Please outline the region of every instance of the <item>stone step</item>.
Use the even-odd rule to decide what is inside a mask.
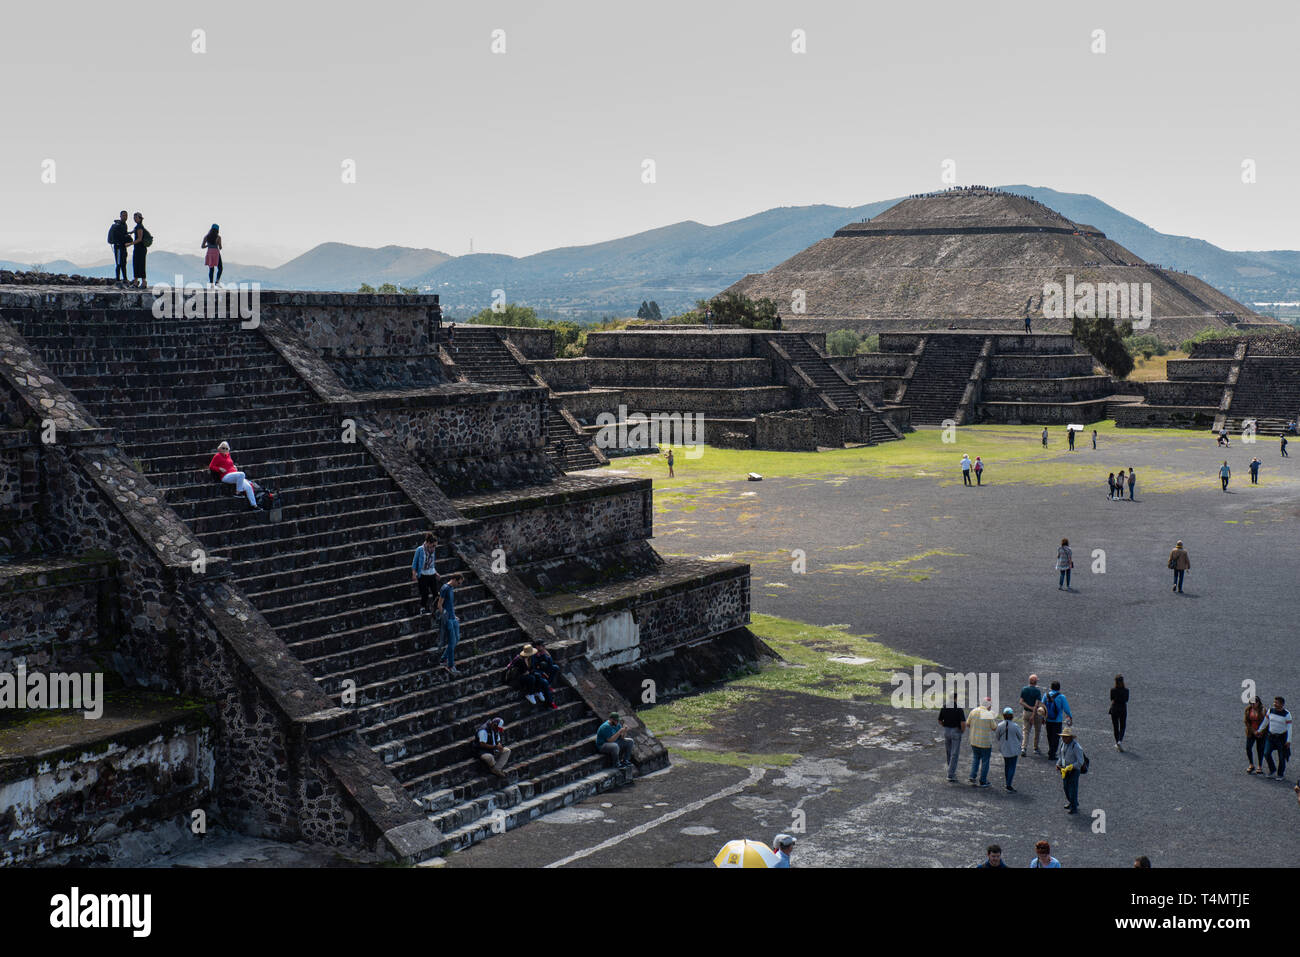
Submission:
[[[282,491],[328,487],[336,488],[374,479],[385,474],[374,465],[368,462],[366,464],[329,469],[278,475],[278,482]],[[184,503],[204,501],[233,492],[230,485],[223,486],[208,478],[206,466],[197,475],[186,473],[187,481],[183,484],[165,486],[165,494],[168,502],[176,508]],[[139,447],[127,447],[127,455],[137,455],[146,449]]]
[[[286,493],[286,503],[281,507],[282,517],[275,525],[279,527],[309,523],[319,519],[330,518],[338,523],[310,529],[327,532],[335,529],[367,524],[372,516],[393,509],[392,518],[397,519],[401,514],[416,513],[402,492],[390,491],[377,494],[334,497],[330,494],[334,489],[322,488],[309,495],[304,491],[290,501]],[[187,524],[202,537],[210,533],[227,529],[245,532],[245,528],[231,524],[231,514],[222,509],[217,515],[195,514],[189,517]]]
[[[267,510],[245,512],[242,521],[234,524],[218,521],[198,520],[211,526],[205,530],[195,529],[211,552],[230,546],[275,543],[297,545],[318,535],[326,536],[329,544],[340,544],[348,540],[348,534],[356,532],[369,538],[375,525],[387,528],[390,534],[404,533],[412,536],[426,527],[417,510],[407,502],[380,509],[361,507],[354,510],[312,515],[296,520],[271,521]]]
[[[441,697],[426,699],[426,705],[464,695],[505,687],[502,677],[504,669],[518,652],[518,646],[512,644],[461,658],[458,645],[457,666],[462,675],[453,678],[436,667],[436,655],[429,654],[434,660],[427,667],[415,668],[415,662],[409,662],[413,670],[389,677],[385,677],[355,688],[356,705],[363,709],[373,706],[383,706],[365,715],[376,721],[388,721],[406,710],[410,695],[424,691],[441,691]],[[325,694],[341,704],[342,676],[317,676],[318,682]]]
[[[236,569],[250,564],[263,565],[273,560],[278,563],[281,555],[303,555],[303,539],[295,540],[291,532],[282,537],[270,537],[247,540],[235,534],[229,542],[217,535],[205,536],[205,543],[211,556],[227,558]],[[422,521],[405,519],[394,521],[382,521],[329,532],[328,548],[343,548],[382,539],[399,539],[404,542],[419,542],[428,525]],[[294,567],[302,567],[303,560],[310,565],[310,559],[301,559]]]
[[[234,383],[256,383],[266,379],[289,379],[284,362],[266,363],[245,362],[233,363],[221,370],[219,380],[209,377],[197,377],[192,372],[154,369],[120,374],[109,377],[87,374],[64,374],[59,377],[64,385],[75,392],[83,390],[87,392],[106,391],[129,394],[133,390],[153,390],[167,388],[179,391],[196,388],[227,387]]]
[[[343,625],[336,619],[354,611],[366,611],[396,604],[403,605],[408,601],[419,602],[416,586],[400,568],[395,569],[390,566],[369,582],[374,586],[343,591],[347,586],[341,581],[332,593],[328,587],[298,590],[279,597],[291,599],[288,603],[276,605],[268,601],[258,603],[259,609],[273,626],[280,627],[299,621],[305,623],[330,619],[332,624],[341,626],[329,630],[342,630],[355,625]],[[491,600],[485,597],[477,601],[457,601],[458,617],[465,623],[483,613],[480,603]],[[373,584],[385,578],[387,583]]]
[[[521,717],[538,713],[541,709],[525,700],[518,691],[503,684],[498,683],[476,693],[459,696],[424,707],[413,708],[390,720],[368,724],[363,732],[363,737],[370,746],[377,750],[387,743],[414,739],[425,732],[455,722],[472,718],[481,725],[485,715],[500,716],[510,725]],[[556,693],[566,689],[562,682]],[[568,698],[571,704],[576,698]]]
[[[279,607],[290,602],[294,596],[310,596],[327,584],[345,591],[362,590],[387,579],[399,578],[403,584],[414,590],[409,560],[413,551],[400,542],[397,548],[364,549],[349,545],[341,559],[333,561],[323,559],[296,569],[283,569],[278,558],[273,568],[267,568],[264,563],[241,565],[233,569],[240,578],[240,586],[249,596],[257,598],[260,607]],[[487,591],[482,582],[464,583],[457,590],[458,602],[465,594],[475,599]],[[446,558],[440,558],[435,564],[444,575],[452,566]]]
[[[244,587],[257,591],[277,587],[264,583],[279,576],[286,576],[285,584],[293,584],[301,574],[314,575],[319,566],[337,564],[354,558],[369,561],[376,556],[392,556],[396,565],[396,556],[404,556],[402,567],[408,569],[416,547],[422,543],[423,535],[402,534],[397,536],[378,535],[374,538],[323,547],[301,548],[276,552],[274,566],[270,567],[259,557],[231,560],[232,571],[239,576]],[[435,550],[436,564],[439,571],[459,570],[463,565],[446,543],[440,543]],[[228,558],[231,557],[222,549],[216,553]]]
[[[337,496],[360,499],[389,497],[394,500],[405,497],[394,491],[395,487],[391,480],[376,470],[381,477],[326,485],[305,486],[299,483],[272,483],[288,504],[283,509],[285,519],[293,517],[292,509],[305,509],[319,497],[327,496],[331,499]],[[246,510],[246,504],[237,508],[235,500],[245,502],[244,495],[233,493],[234,485],[211,481],[209,497],[199,500],[173,501],[169,495],[168,500],[181,518],[191,524],[199,519],[226,518]],[[323,502],[329,499],[319,498]]]
[[[220,441],[227,440],[235,428],[240,435],[265,436],[292,436],[294,441],[302,441],[304,436],[319,442],[326,432],[332,430],[334,438],[341,435],[339,417],[319,413],[317,405],[281,406],[275,410],[280,419],[250,419],[245,415],[235,417],[225,413],[213,421],[204,421],[200,418],[187,418],[183,435],[178,435],[174,420],[170,426],[145,427],[141,421],[144,417],[116,418],[100,417],[101,422],[107,421],[117,429],[125,444],[134,451],[150,452],[169,444],[169,454],[201,454],[213,450]],[[286,425],[293,427],[286,432]]]
[[[631,769],[596,770],[579,777],[580,769],[585,770],[591,765],[588,761],[572,764],[573,772],[559,774],[569,780],[541,792],[530,782],[527,793],[519,788],[520,799],[504,798],[489,802],[476,818],[473,811],[462,811],[459,818],[467,822],[451,830],[443,830],[443,841],[438,850],[439,855],[465,849],[482,840],[525,824],[541,816],[629,782],[632,777]]]
[[[229,440],[236,465],[256,480],[258,476],[250,467],[256,464],[264,474],[290,474],[291,470],[284,467],[295,462],[304,462],[307,467],[301,470],[317,471],[330,466],[335,456],[350,455],[355,447],[339,441],[314,441],[290,446],[278,445],[263,445],[259,439],[250,436],[249,441],[258,445],[245,445],[236,432]],[[151,473],[167,474],[184,473],[205,475],[211,456],[210,452],[206,457],[187,455],[151,456],[143,460]]]
[[[468,777],[477,777],[484,770],[469,737],[467,733],[463,739],[409,757],[388,762],[386,766],[410,791],[441,790]],[[531,777],[529,766],[547,769],[569,763],[564,752],[575,759],[580,751],[601,756],[594,750],[594,737],[600,722],[594,719],[564,722],[557,719],[549,726],[544,723],[540,729],[534,728],[527,738],[514,738],[515,743],[507,743],[519,760],[521,765],[516,774]],[[428,782],[412,788],[412,781]]]
[[[437,727],[406,739],[391,740],[371,747],[386,765],[401,767],[404,773],[422,765],[445,764],[454,756],[463,759],[474,755],[472,739],[485,720],[485,714],[481,712],[445,722]],[[501,716],[513,737],[525,740],[532,737],[547,737],[557,729],[576,725],[583,729],[591,725],[590,712],[587,705],[566,685],[555,689],[557,707],[553,709],[530,704],[521,698],[493,716]]]
[[[566,741],[506,741],[512,749],[512,759],[506,770],[506,783],[541,779],[541,789],[559,786],[568,781],[608,767],[609,760],[594,750],[594,737],[598,719],[593,727],[578,730],[576,738],[571,731]],[[403,779],[400,768],[396,774],[411,795],[428,795],[450,790],[465,801],[502,787],[503,781],[487,772],[480,760],[471,756],[448,766]],[[469,752],[468,740],[464,747]]]

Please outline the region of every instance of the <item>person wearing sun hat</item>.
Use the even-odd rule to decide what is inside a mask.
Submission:
[[[1089,761],[1081,746],[1077,742],[1073,729],[1068,726],[1062,730],[1056,766],[1062,775],[1063,788],[1068,802],[1064,808],[1071,814],[1076,814],[1078,810],[1078,796],[1079,778],[1082,773],[1086,773]]]
[[[538,651],[532,644],[525,644],[519,653],[506,667],[504,674],[505,683],[520,690],[524,697],[530,704],[539,705],[553,709],[557,708],[548,682],[539,671],[534,668],[533,660]]]

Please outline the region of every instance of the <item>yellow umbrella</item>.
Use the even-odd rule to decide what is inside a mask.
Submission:
[[[768,847],[762,842],[746,839],[729,841],[712,860],[716,868],[771,868],[776,862],[776,857]]]

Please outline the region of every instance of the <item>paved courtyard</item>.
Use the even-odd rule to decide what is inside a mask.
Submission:
[[[1057,429],[1052,449],[1040,449],[1035,428],[963,429],[954,445],[941,444],[938,430],[920,430],[900,444],[819,455],[823,473],[804,456],[793,475],[768,474],[762,482],[720,481],[718,471],[680,459],[676,480],[657,482],[656,545],[667,554],[733,557],[753,563],[753,611],[817,625],[839,625],[909,656],[936,663],[926,670],[991,673],[1000,679],[999,707],[1013,704],[1028,673],[1061,682],[1093,766],[1080,784],[1081,814],[1067,817],[1059,778],[1045,756],[1022,759],[1013,795],[1001,789],[1001,759],[995,755],[987,791],[966,786],[970,750],[964,745],[958,785],[945,781],[942,744],[934,712],[891,707],[887,687],[842,700],[813,693],[774,691],[708,715],[704,730],[666,739],[675,752],[673,767],[447,858],[447,866],[701,866],[730,838],[762,838],[800,826],[797,866],[960,866],[978,863],[988,842],[1001,843],[1012,866],[1028,864],[1035,840],[1046,837],[1065,866],[1124,866],[1143,853],[1157,866],[1295,866],[1300,853],[1288,836],[1300,812],[1290,786],[1244,774],[1242,682],[1254,682],[1266,703],[1277,693],[1300,705],[1292,606],[1300,569],[1295,543],[1300,520],[1300,471],[1278,455],[1276,439],[1219,451],[1208,434],[1104,431],[1102,451],[1066,452]],[[1125,754],[1113,750],[1107,693],[1117,672],[1132,690]],[[1138,471],[1136,502],[1107,502],[1106,474],[1121,465]],[[1171,594],[1166,555],[1180,537],[1191,553],[1185,595]],[[1060,592],[1052,566],[1062,536],[1075,548],[1075,592]],[[955,464],[963,452],[986,455],[985,487],[964,488]],[[1235,470],[1229,493],[1221,492],[1215,471],[1225,457]],[[1265,462],[1260,485],[1251,487],[1245,465],[1254,454]],[[791,457],[753,457],[778,472]],[[794,550],[806,555],[806,574],[791,571]],[[1105,571],[1092,572],[1095,549],[1104,552]],[[623,465],[631,471],[663,468],[652,461]]]

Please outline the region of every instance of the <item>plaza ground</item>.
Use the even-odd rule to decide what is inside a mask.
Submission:
[[[1300,676],[1292,645],[1300,473],[1271,438],[1221,451],[1207,433],[1102,427],[1096,453],[1085,438],[1071,454],[1057,428],[1043,450],[1038,427],[965,427],[948,444],[938,429],[920,429],[902,441],[864,449],[795,454],[706,449],[699,459],[679,450],[674,480],[655,456],[617,461],[614,470],[656,478],[656,546],[665,554],[728,558],[752,563],[755,627],[786,659],[723,686],[641,712],[673,751],[672,767],[449,857],[445,866],[704,866],[725,840],[800,830],[797,865],[962,866],[978,862],[987,843],[1000,842],[1011,866],[1026,866],[1036,840],[1047,837],[1065,866],[1127,866],[1141,853],[1158,866],[1295,866],[1300,854],[1286,835],[1300,814],[1291,786],[1245,774],[1242,687],[1252,682],[1266,702],[1279,693],[1300,705]],[[888,673],[915,662],[937,671],[990,673],[999,679],[999,706],[1014,703],[1028,673],[1061,682],[1093,766],[1081,783],[1081,814],[1066,816],[1059,778],[1045,756],[1021,759],[1014,795],[1001,790],[1001,758],[993,757],[990,790],[968,787],[969,749],[964,747],[958,785],[947,782],[935,713],[891,706]],[[1107,692],[1118,672],[1132,689],[1125,754],[1113,750]],[[1107,502],[1106,473],[1131,466],[1138,472],[1136,502]],[[1166,557],[1180,537],[1192,556],[1184,595],[1171,594]],[[1052,566],[1060,538],[1070,538],[1076,561],[1073,593],[1060,592]],[[987,464],[983,488],[963,488],[957,463],[964,451]],[[1229,492],[1220,492],[1216,469],[1226,457],[1235,472]],[[1250,485],[1246,464],[1256,454],[1264,462],[1259,486]]]

